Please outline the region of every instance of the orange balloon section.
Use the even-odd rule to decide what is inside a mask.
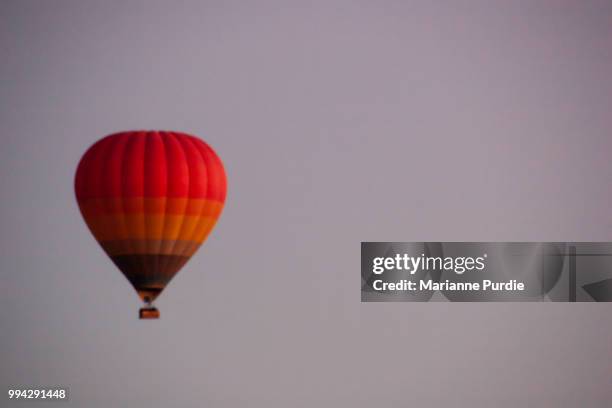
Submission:
[[[132,284],[148,308],[141,310],[140,318],[155,318],[160,314],[150,305],[209,235],[221,213],[226,195],[226,178],[222,162],[210,146],[198,138],[184,133],[161,131],[131,131],[110,135],[96,142],[83,156],[78,166],[75,179],[76,197],[82,214],[91,232],[107,254]]]

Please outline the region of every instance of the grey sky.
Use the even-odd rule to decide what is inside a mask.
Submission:
[[[0,121],[2,129],[0,156],[0,348],[2,385],[67,385],[73,407],[313,407],[403,407],[407,406],[510,407],[605,407],[612,397],[612,308],[604,304],[360,304],[360,241],[612,240],[612,3],[604,1],[303,2],[3,1],[0,7]],[[226,164],[229,189],[226,210],[208,242],[174,280],[157,302],[163,316],[159,321],[137,321],[138,297],[91,237],[78,212],[71,184],[80,155],[97,139],[116,130],[173,129],[197,134],[212,145]]]

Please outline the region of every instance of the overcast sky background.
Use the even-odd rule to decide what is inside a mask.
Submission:
[[[3,0],[0,6],[0,224],[0,385],[68,385],[72,407],[374,407],[520,407],[609,407],[612,394],[612,305],[604,304],[361,304],[359,291],[360,241],[612,240],[612,3],[608,1],[455,1],[449,2],[357,1],[277,2],[31,1]],[[209,240],[159,298],[160,321],[138,321],[138,296],[94,241],[81,218],[73,194],[73,177],[79,158],[90,145],[107,133],[135,129],[169,129],[197,134],[211,144],[225,162],[229,189],[226,209]]]

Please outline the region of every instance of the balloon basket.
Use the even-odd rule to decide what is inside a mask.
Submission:
[[[142,319],[159,319],[160,315],[159,310],[154,307],[144,307],[139,310],[139,318]]]

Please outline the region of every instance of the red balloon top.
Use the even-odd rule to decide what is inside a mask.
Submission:
[[[76,197],[79,201],[90,198],[133,197],[175,197],[202,198],[223,202],[226,195],[226,183],[222,162],[210,146],[198,138],[184,133],[161,131],[130,131],[110,135],[98,141],[85,153],[78,166],[75,182]]]

